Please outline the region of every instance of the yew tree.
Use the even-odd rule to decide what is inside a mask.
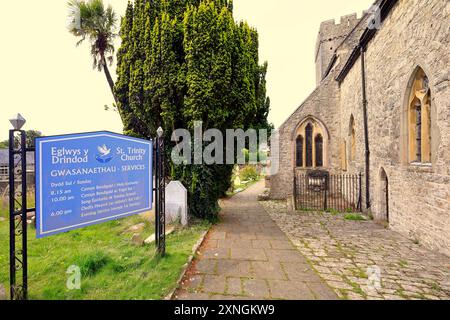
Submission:
[[[169,138],[173,130],[183,128],[193,131],[195,121],[202,121],[204,131],[213,128],[224,132],[228,129],[270,128],[267,118],[270,106],[266,91],[267,63],[259,65],[258,44],[258,33],[245,22],[235,22],[233,15],[233,3],[228,0],[137,0],[129,3],[121,24],[120,34],[122,41],[118,54],[117,80],[114,91],[127,134],[145,138],[155,137],[158,126],[162,126],[166,133],[168,156],[175,143]],[[168,172],[172,178],[182,181],[189,191],[189,207],[191,214],[205,218],[214,219],[219,210],[218,199],[230,188],[233,165],[176,165],[170,162]]]

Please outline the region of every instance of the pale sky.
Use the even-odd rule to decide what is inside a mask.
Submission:
[[[42,131],[46,135],[51,135],[92,131],[107,130],[120,133],[123,129],[117,113],[104,110],[104,106],[112,103],[112,97],[104,75],[92,69],[92,62],[87,43],[79,47],[75,47],[76,39],[66,30],[67,11],[66,0],[23,0],[19,1],[0,1],[0,25],[2,45],[0,51],[0,140],[6,140],[10,125],[8,119],[18,111],[28,120],[24,128]],[[235,20],[245,20],[258,29],[260,37],[260,59],[269,61],[268,84],[268,91],[272,104],[272,110],[269,119],[277,127],[296,109],[315,87],[315,76],[314,53],[317,35],[321,21],[332,19],[339,21],[340,16],[356,12],[361,16],[362,11],[369,8],[374,0],[317,0],[313,1],[291,0],[234,0]],[[105,0],[105,3],[111,3],[119,16],[124,15],[127,0]],[[112,71],[115,80],[115,67]]]

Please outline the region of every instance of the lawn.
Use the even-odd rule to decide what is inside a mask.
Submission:
[[[192,252],[192,248],[209,225],[204,222],[194,224],[189,228],[179,229],[167,237],[167,255],[159,260],[154,253],[154,245],[139,247],[132,244],[131,239],[133,232],[126,232],[130,227],[139,223],[145,222],[145,227],[142,234],[144,238],[153,234],[154,226],[141,216],[127,218],[77,230],[43,239],[35,239],[35,228],[29,227],[28,253],[29,263],[29,298],[57,300],[64,299],[89,300],[106,299],[110,300],[133,299],[141,300],[146,299],[162,299],[175,287],[183,266],[187,261]],[[0,224],[0,282],[9,292],[9,245],[8,222],[3,220]],[[82,274],[81,285],[81,290],[69,290],[66,286],[66,282],[69,276],[66,272],[71,265],[80,266]],[[0,212],[0,216],[5,216],[5,212]]]

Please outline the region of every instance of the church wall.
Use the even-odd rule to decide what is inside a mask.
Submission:
[[[337,82],[331,76],[324,80],[321,84],[279,129],[279,139],[280,143],[279,150],[279,168],[278,173],[271,176],[270,181],[271,192],[270,195],[272,199],[285,199],[293,196],[293,191],[295,160],[295,141],[296,137],[295,133],[298,127],[305,118],[309,116],[321,122],[325,127],[328,134],[328,139],[327,143],[328,149],[324,153],[326,157],[325,162],[330,170],[335,171],[339,169],[339,147],[336,142],[340,134],[339,129],[339,91]]]
[[[383,167],[389,180],[389,227],[428,247],[450,255],[450,60],[450,37],[448,19],[450,12],[450,3],[442,0],[401,0],[392,11],[375,37],[368,45],[366,56],[366,66],[369,132],[371,155],[371,178],[370,189],[372,206],[371,210],[376,220],[385,218],[384,201],[385,196],[381,172]],[[432,165],[411,165],[405,158],[407,139],[407,129],[405,117],[409,83],[417,66],[421,67],[429,77],[432,99],[431,117],[432,121]],[[364,144],[361,93],[361,61],[358,60],[341,85],[341,108],[340,121],[341,141],[348,138],[350,115],[354,115],[356,128],[356,161],[348,161],[348,172],[364,172]]]

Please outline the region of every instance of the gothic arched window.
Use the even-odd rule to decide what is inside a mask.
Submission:
[[[309,118],[301,122],[294,134],[292,143],[293,147],[293,167],[300,169],[305,169],[322,168],[327,166],[327,160],[328,136],[325,127],[319,121]]]
[[[408,111],[408,132],[409,162],[414,163],[431,163],[431,92],[429,86],[429,81],[423,70],[419,68],[416,72],[411,89]]]
[[[313,127],[310,122],[308,124],[305,129],[306,143],[306,167],[308,167],[308,168],[313,166]]]
[[[315,166],[318,167],[322,167],[323,165],[323,138],[319,133],[315,138],[315,162],[316,162]]]
[[[296,166],[299,167],[303,167],[303,149],[304,141],[303,136],[299,135],[296,140]]]

